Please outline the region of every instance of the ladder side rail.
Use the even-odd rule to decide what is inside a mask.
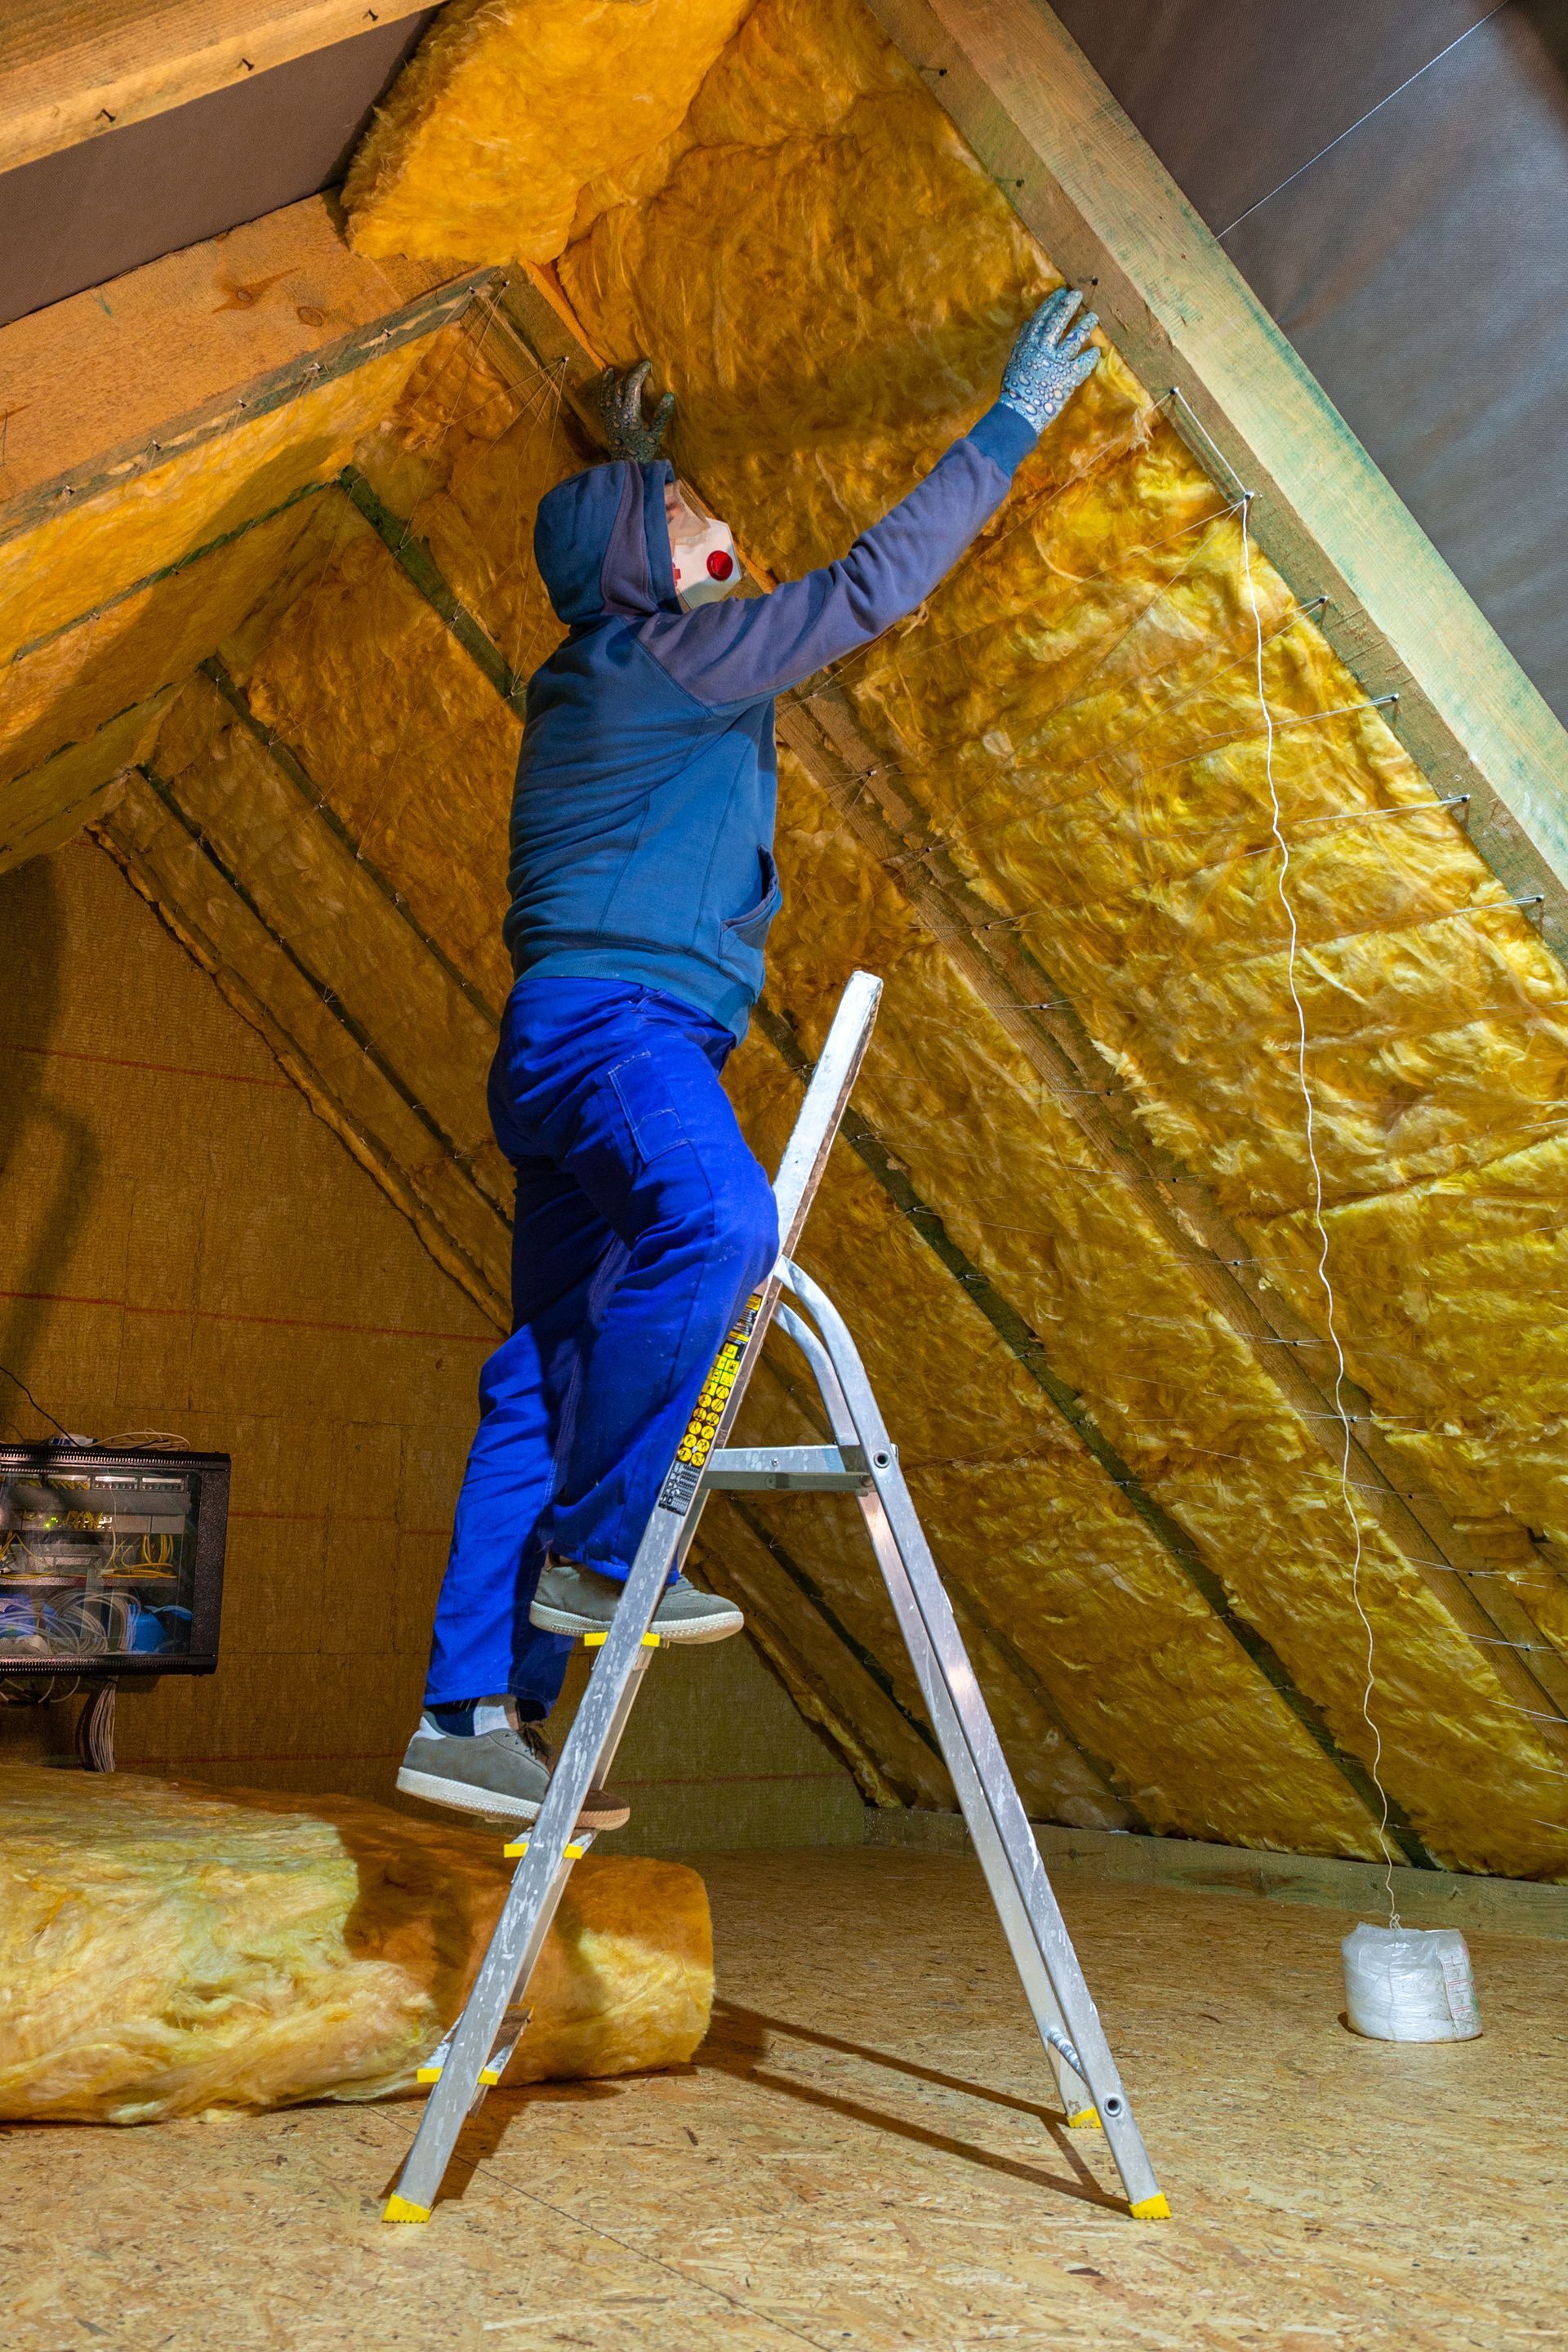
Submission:
[[[1068,1932],[868,1381],[847,1325],[819,1286],[792,1264],[785,1272],[790,1289],[813,1316],[859,1434],[909,1593],[921,1621],[963,1746],[967,1748],[994,1831],[1024,1906],[1133,2210],[1163,2200],[1100,2021]]]
[[[641,1538],[626,1585],[464,2010],[451,2036],[448,2057],[428,2099],[387,2214],[426,2218],[507,2013],[542,1949],[572,1864],[565,1853],[590,1787],[600,1785],[627,1718],[650,1622],[668,1579],[689,1545],[705,1498],[699,1477],[665,1502],[673,1482],[668,1479]],[[857,971],[846,985],[773,1183],[781,1235],[792,1247],[804,1226],[868,1045],[882,986],[875,975]],[[722,1416],[710,1443],[721,1443],[737,1412],[779,1294],[780,1268],[776,1265],[763,1290]]]
[[[1055,2037],[1069,2040],[1067,2022],[962,1727],[949,1699],[939,1662],[930,1646],[889,1522],[877,1496],[860,1498],[868,1531],[919,1677],[963,1817],[1045,2051],[1068,2123],[1075,2126],[1098,2126],[1100,2120],[1087,2080],[1068,2063]]]
[[[644,1636],[666,1582],[679,1517],[656,1509],[546,1792],[470,1992],[452,2034],[449,2053],[431,2093],[397,2186],[395,2200],[423,2219],[430,2210],[509,2008],[538,1960],[573,1864],[564,1849],[574,1842],[577,1818],[600,1767],[601,1752],[625,1722],[626,1688],[642,1662]]]
[[[619,1698],[600,1746],[590,1785],[590,1792],[602,1790],[606,1787],[630,1713],[640,1693],[642,1678],[650,1662],[653,1645],[645,1642],[636,1655],[632,1667],[621,1689]]]
[[[1051,2039],[1051,2029],[1066,2037],[1067,2025],[1028,1914],[919,1610],[889,1522],[875,1491],[859,1497],[868,1532],[946,1764],[1069,2124],[1100,2124],[1086,2080],[1070,2066]],[[778,1324],[806,1358],[841,1454],[851,1443],[864,1460],[859,1434],[830,1358],[823,1342],[791,1306],[780,1304]]]
[[[1099,2126],[1100,2120],[1087,2078],[1068,2062],[1054,2037],[1071,2042],[1068,2025],[1012,1864],[948,1689],[939,1659],[931,1647],[880,1498],[873,1493],[859,1498],[868,1532],[903,1633],[971,1838],[1044,2049],[1068,2123],[1076,2126]]]
[[[867,1050],[882,989],[882,982],[873,974],[856,970],[847,982],[780,1163],[773,1188],[779,1220],[779,1255],[782,1261],[789,1260],[803,1229]]]

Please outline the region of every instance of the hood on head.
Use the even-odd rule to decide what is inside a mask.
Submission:
[[[665,487],[675,479],[668,461],[617,461],[595,467],[553,487],[540,502],[533,535],[535,559],[557,617],[568,624],[586,622],[608,614],[634,619],[681,611],[675,586],[664,500]]]

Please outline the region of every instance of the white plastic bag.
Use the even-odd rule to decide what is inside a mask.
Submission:
[[[1401,2042],[1432,2042],[1475,2038],[1481,2032],[1468,1950],[1463,1935],[1455,1929],[1386,1928],[1361,1923],[1342,1944],[1348,2022],[1355,2032],[1370,2038]]]

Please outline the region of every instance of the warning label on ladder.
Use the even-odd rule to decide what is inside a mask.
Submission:
[[[761,1293],[752,1295],[743,1313],[731,1330],[706,1378],[672,1465],[658,1496],[658,1507],[684,1513],[695,1497],[701,1475],[715,1440],[762,1304]]]

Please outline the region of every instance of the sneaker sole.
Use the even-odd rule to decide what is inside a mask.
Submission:
[[[741,1611],[731,1610],[725,1613],[697,1620],[661,1621],[656,1613],[652,1628],[658,1635],[661,1643],[675,1645],[695,1645],[720,1641],[743,1630],[744,1619]],[[608,1623],[538,1602],[530,1611],[531,1622],[538,1628],[577,1638],[591,1633],[608,1633]]]
[[[481,1790],[468,1784],[404,1767],[396,1775],[395,1787],[399,1791],[433,1804],[475,1814],[531,1823],[536,1820],[540,1808],[533,1801],[507,1798],[504,1792]],[[606,1832],[625,1826],[631,1818],[628,1805],[595,1817],[585,1811],[579,1816],[576,1829]]]

